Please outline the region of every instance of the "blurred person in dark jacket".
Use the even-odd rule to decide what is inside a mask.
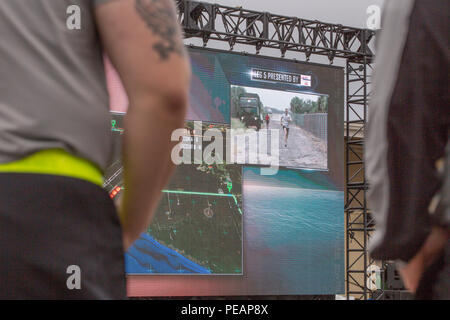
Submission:
[[[450,299],[449,197],[449,154],[444,153],[449,140],[450,116],[448,89],[449,53],[448,46],[448,1],[436,0],[391,0],[386,3],[383,18],[383,25],[377,48],[373,89],[374,94],[370,104],[366,149],[366,173],[369,183],[369,206],[372,210],[376,221],[376,230],[370,245],[371,257],[381,260],[395,260],[405,285],[419,299]]]

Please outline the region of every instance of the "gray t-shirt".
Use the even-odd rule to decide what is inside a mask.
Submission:
[[[0,163],[10,162],[44,149],[62,148],[75,155],[88,159],[103,169],[107,166],[112,150],[112,142],[110,129],[109,102],[105,78],[102,53],[94,17],[94,6],[110,0],[0,0]],[[81,29],[70,30],[67,26],[67,21],[75,11],[67,11],[70,5],[79,6]]]

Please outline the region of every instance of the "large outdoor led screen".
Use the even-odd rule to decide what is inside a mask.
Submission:
[[[259,56],[204,49],[190,48],[192,79],[189,108],[186,118],[187,137],[183,138],[183,150],[206,150],[210,142],[203,140],[203,134],[210,128],[222,133],[224,140],[223,150],[214,150],[224,156],[224,162],[208,164],[203,161],[178,166],[170,182],[162,192],[162,198],[152,223],[126,254],[126,268],[130,296],[143,296],[302,295],[330,295],[344,292],[344,209],[343,140],[344,72],[341,68]],[[105,187],[118,203],[124,189],[120,153],[120,146],[128,100],[117,75],[107,63],[108,86],[111,98],[112,128],[117,147],[114,160],[106,175]],[[273,168],[270,174],[263,169]]]

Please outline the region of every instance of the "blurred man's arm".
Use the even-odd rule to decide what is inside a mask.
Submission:
[[[170,157],[171,150],[175,143],[170,142],[172,131],[182,127],[187,106],[190,75],[190,65],[182,42],[181,31],[177,22],[174,1],[170,0],[115,0],[96,7],[96,17],[103,45],[108,55],[119,74],[129,98],[129,108],[125,123],[125,134],[123,151],[125,170],[125,182],[126,190],[121,212],[121,217],[125,249],[129,247],[149,225],[160,198],[161,191],[167,182],[173,167]]]
[[[432,231],[419,251],[407,264],[400,266],[399,271],[400,273],[406,288],[415,294],[421,278],[426,269],[432,265],[444,249],[449,239],[449,232],[446,228],[438,227],[434,227]]]

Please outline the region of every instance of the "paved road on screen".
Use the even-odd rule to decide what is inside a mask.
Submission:
[[[281,114],[273,114],[268,128],[278,130],[279,136],[279,146],[280,166],[302,168],[325,169],[327,168],[327,143],[316,137],[310,133],[296,126],[291,123],[288,140],[287,147],[285,147],[284,138],[284,134],[280,122]],[[245,146],[246,163],[253,162],[248,160],[256,157],[256,152],[251,153],[248,142],[246,142]],[[238,159],[244,157],[243,150],[237,150]],[[269,130],[268,140],[269,151],[271,148],[270,142],[271,140],[270,131]],[[264,122],[263,129],[266,128],[265,123]],[[259,164],[265,164],[260,161]]]

